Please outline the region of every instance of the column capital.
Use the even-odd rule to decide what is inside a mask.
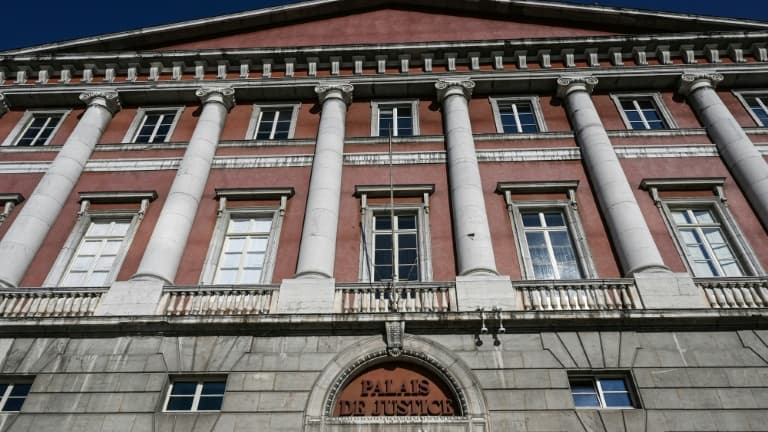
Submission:
[[[462,96],[466,99],[470,99],[473,90],[475,86],[475,82],[468,79],[456,78],[454,79],[440,79],[435,83],[435,87],[437,90],[438,101],[443,102],[445,98],[451,95],[458,94]]]
[[[722,74],[710,71],[709,72],[701,71],[695,71],[691,72],[686,72],[681,75],[678,91],[682,95],[686,96],[698,89],[704,87],[708,87],[712,88],[716,87],[719,82],[723,81],[724,77]]]
[[[562,76],[557,79],[557,97],[563,98],[573,91],[585,91],[591,94],[594,88],[598,83],[597,77],[586,75],[581,76],[577,75],[575,76]]]
[[[195,93],[203,105],[210,103],[217,103],[222,104],[229,112],[235,103],[235,90],[230,87],[202,87],[197,89]]]
[[[318,97],[320,104],[324,103],[328,99],[341,99],[347,105],[351,104],[354,87],[350,82],[328,82],[317,85],[314,90]]]
[[[9,107],[5,99],[5,97],[1,92],[0,95],[0,117],[2,117],[5,113],[9,111]]]
[[[99,106],[109,111],[113,115],[118,112],[121,108],[118,92],[113,90],[88,90],[79,95],[80,100],[90,107],[91,106]]]

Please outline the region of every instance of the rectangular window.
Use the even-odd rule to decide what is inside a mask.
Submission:
[[[762,274],[761,266],[725,204],[724,186],[725,178],[672,178],[644,179],[641,183],[641,188],[648,190],[652,198],[660,210],[672,237],[691,274],[696,277],[737,277]]]
[[[65,110],[58,110],[54,111],[27,111],[19,122],[3,142],[3,146],[13,145],[23,147],[41,146],[49,144],[64,119],[69,112]]]
[[[149,205],[157,196],[154,191],[101,191],[97,192],[80,192],[80,209],[76,223],[44,282],[44,286],[73,286],[77,287],[110,285],[117,276],[137,228]]]
[[[711,209],[681,208],[671,208],[670,212],[689,264],[695,276],[700,277],[723,276],[743,276],[744,273],[730,245],[719,221]]]
[[[115,265],[132,223],[131,219],[96,219],[91,221],[82,239],[79,244],[60,285],[65,286],[104,286],[109,284],[110,280],[109,276],[115,271]]]
[[[754,96],[745,95],[743,98],[758,125],[764,127],[768,126],[768,96],[764,95],[752,95]]]
[[[172,381],[168,391],[165,406],[165,411],[172,412],[213,411],[220,411],[222,406],[226,387],[226,377],[218,378],[192,379],[177,378]]]
[[[570,376],[569,382],[574,404],[578,408],[620,408],[627,409],[636,407],[630,385],[628,383],[628,378],[624,376]]]
[[[254,105],[254,110],[247,134],[247,139],[266,140],[281,140],[292,139],[294,134],[299,105]]]
[[[667,129],[674,127],[671,116],[666,110],[658,94],[651,95],[614,95],[614,99],[618,106],[625,124],[628,129],[636,130]]]
[[[266,284],[271,283],[282,225],[287,205],[287,201],[294,193],[293,188],[275,188],[254,188],[216,189],[216,197],[219,201],[219,213],[200,280],[201,285],[219,284],[224,285],[249,284]]]
[[[537,97],[527,97],[510,99],[506,98],[490,98],[497,130],[498,133],[537,133],[546,131],[543,120],[542,114],[540,111]]]
[[[535,279],[578,279],[583,277],[569,232],[564,213],[560,210],[553,209],[544,211],[535,211],[527,210],[519,212],[523,225],[524,237]]]
[[[419,134],[418,119],[418,101],[404,101],[402,102],[372,102],[373,111],[372,128],[371,132],[372,136],[379,136],[383,137],[392,136],[414,136]]]
[[[5,412],[16,412],[20,411],[30,391],[32,383],[32,378],[16,381],[0,381],[0,411]]]
[[[230,219],[226,232],[215,278],[215,284],[256,284],[261,283],[272,227],[273,217],[254,217],[234,215]]]
[[[429,197],[434,191],[434,184],[396,184],[391,186],[387,185],[355,185],[355,196],[360,197],[362,215],[360,266],[360,282],[389,281],[432,281],[432,275],[429,218]]]
[[[373,277],[373,281],[393,280],[420,280],[419,263],[418,218],[416,213],[395,213],[394,218],[389,214],[383,212],[374,214],[373,219]],[[397,275],[393,274],[393,269],[397,269]]]
[[[173,127],[179,110],[173,109],[171,110],[156,110],[146,111],[136,132],[133,142],[138,143],[153,143],[169,141]]]

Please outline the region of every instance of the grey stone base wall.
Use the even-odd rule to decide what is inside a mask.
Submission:
[[[768,431],[768,330],[712,332],[561,332],[497,335],[498,345],[492,335],[479,335],[480,346],[475,335],[416,335],[431,344],[448,350],[456,355],[456,361],[471,369],[488,410],[487,431]],[[295,336],[273,337],[229,336],[184,337],[176,336],[131,336],[104,338],[25,338],[0,340],[0,371],[5,379],[24,374],[34,376],[34,384],[20,414],[0,414],[0,431],[118,431],[133,432],[156,431],[302,431],[310,393],[319,377],[339,353],[354,349],[361,339],[376,335],[356,336]],[[644,408],[623,410],[574,409],[568,382],[568,371],[630,371]],[[170,375],[227,374],[227,389],[221,413],[171,414],[161,412]],[[343,429],[359,431],[449,431],[439,425],[415,427],[370,425]]]

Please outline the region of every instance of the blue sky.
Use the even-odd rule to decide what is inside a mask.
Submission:
[[[96,35],[230,13],[295,2],[291,0],[226,0],[217,2],[188,0],[164,0],[149,2],[64,2],[60,0],[14,0],[5,3],[0,44],[0,50],[23,47]],[[574,3],[594,4],[676,12],[744,18],[768,21],[768,8],[761,4],[763,0],[700,0],[696,1],[682,0],[603,0],[599,1],[570,1]]]

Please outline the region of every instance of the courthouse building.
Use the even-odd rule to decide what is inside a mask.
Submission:
[[[0,52],[0,431],[207,431],[415,432],[768,430],[768,138],[768,22],[525,0],[311,0],[277,7]]]

